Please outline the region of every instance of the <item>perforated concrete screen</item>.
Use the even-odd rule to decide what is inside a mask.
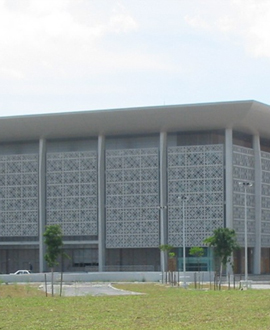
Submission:
[[[213,230],[224,225],[224,196],[223,149],[223,145],[208,145],[204,146],[194,146],[172,147],[168,148],[168,241],[171,246],[179,247],[183,245],[183,207],[184,208],[186,239],[186,246],[201,246],[204,239],[212,234]],[[182,195],[188,196],[188,200],[183,204],[181,198]]]
[[[253,186],[246,189],[246,196],[247,218],[248,228],[247,226],[248,236],[248,246],[254,246],[255,242],[255,212],[254,179],[255,172],[254,165],[254,150],[249,148],[233,145],[233,192],[234,190],[233,199],[233,227],[237,234],[237,240],[242,247],[244,244],[244,233],[245,211],[245,189],[238,182],[249,182],[253,184]]]
[[[159,247],[159,170],[158,149],[154,148],[147,149],[108,150],[106,153],[106,248],[118,248],[155,247]]]
[[[262,203],[261,208],[262,206],[261,215],[261,243],[262,247],[266,247],[270,246],[270,153],[265,152],[261,152],[262,176]]]
[[[38,155],[28,155],[12,155],[0,156],[0,237],[37,236],[38,234]]]
[[[61,224],[64,236],[89,235],[97,235],[97,157],[96,152],[64,152],[62,153],[51,153],[47,154],[47,177],[46,175],[47,187],[46,193],[47,195],[46,214],[47,224]]]

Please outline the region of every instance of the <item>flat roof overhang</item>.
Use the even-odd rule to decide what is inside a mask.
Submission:
[[[252,100],[250,101],[241,101],[197,104],[183,105],[159,106],[103,110],[83,111],[64,113],[4,117],[0,118],[0,142],[9,142],[33,140],[37,140],[41,138],[50,139],[83,138],[91,138],[100,135],[111,136],[135,134],[150,134],[162,132],[169,132],[215,130],[229,128],[250,134],[257,134],[265,138],[270,138],[270,106]]]

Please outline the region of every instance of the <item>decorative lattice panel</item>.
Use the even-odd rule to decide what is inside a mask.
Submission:
[[[261,152],[262,175],[262,188],[261,195],[262,193],[261,202],[261,243],[262,247],[270,247],[270,153],[265,152]]]
[[[0,156],[0,237],[37,236],[38,234],[38,155],[7,155],[5,156]]]
[[[155,147],[150,149],[107,150],[106,155],[106,248],[115,248],[159,247],[159,212],[158,208],[159,202],[159,168],[158,151]]]
[[[253,184],[253,186],[246,188],[246,204],[248,240],[248,246],[253,247],[255,244],[255,204],[254,187],[255,170],[254,157],[254,153],[253,149],[248,148],[239,146],[233,146],[233,227],[236,232],[238,242],[240,246],[244,246],[244,242],[245,236],[244,237],[245,219],[245,190],[243,186],[239,185],[239,182],[249,182]]]
[[[93,235],[97,235],[97,157],[96,152],[65,152],[61,153],[47,153],[47,186],[46,192],[47,196],[46,201],[46,221],[48,225],[53,224],[61,224],[64,236]]]
[[[183,212],[185,218],[186,246],[202,246],[205,238],[212,235],[214,229],[224,226],[224,198],[223,193],[224,189],[223,156],[223,145],[207,145],[205,146],[194,146],[172,147],[168,148],[168,241],[171,246],[179,247],[183,245]],[[188,200],[184,205],[180,197],[183,195],[188,196]]]

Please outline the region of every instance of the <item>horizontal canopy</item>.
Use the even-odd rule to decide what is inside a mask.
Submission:
[[[270,106],[251,100],[247,101],[226,102],[183,105],[159,106],[102,110],[84,111],[63,113],[4,117],[0,118],[0,142],[34,140],[42,138],[49,139],[94,137],[101,135],[113,136],[118,135],[141,134],[149,134],[163,132],[198,131],[231,128],[245,133],[256,134],[266,138],[270,138]]]

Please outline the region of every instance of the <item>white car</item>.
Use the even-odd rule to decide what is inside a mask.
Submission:
[[[18,270],[13,274],[18,275],[22,275],[31,274],[31,271],[27,270]]]

